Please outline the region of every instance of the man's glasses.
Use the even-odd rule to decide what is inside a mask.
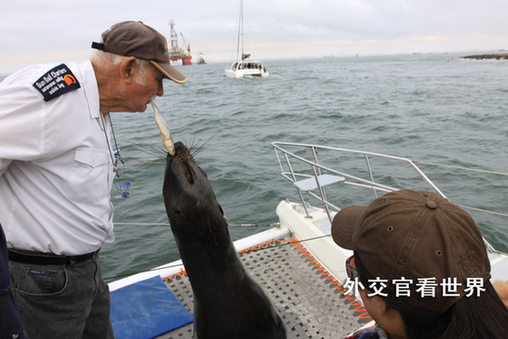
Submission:
[[[346,261],[346,272],[350,280],[354,280],[357,278],[359,279],[360,277],[358,273],[358,271],[355,265],[355,262],[354,255],[351,255]]]

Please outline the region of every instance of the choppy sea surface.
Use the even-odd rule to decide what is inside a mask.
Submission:
[[[376,152],[405,157],[424,162],[420,167],[452,202],[502,213],[508,213],[508,176],[483,172],[472,172],[428,164],[432,163],[508,173],[508,61],[463,60],[459,54],[430,54],[423,55],[384,56],[266,61],[270,74],[268,78],[229,79],[224,77],[224,69],[228,64],[176,66],[191,79],[183,86],[165,80],[165,95],[155,100],[172,132],[174,138],[200,149],[195,158],[199,165],[206,170],[217,197],[230,223],[261,225],[257,227],[230,227],[234,240],[266,229],[265,225],[279,221],[274,210],[283,199],[298,200],[295,188],[280,176],[280,170],[271,142],[278,141],[308,143]],[[169,225],[146,225],[168,223],[162,196],[165,155],[160,151],[161,142],[149,107],[145,113],[113,113],[112,118],[116,139],[125,163],[121,173],[132,185],[130,199],[114,200],[116,242],[104,246],[102,252],[103,277],[117,277],[149,269],[180,258]],[[479,226],[485,238],[498,250],[508,253],[508,226],[506,217],[468,210]],[[112,198],[119,193],[113,187]]]

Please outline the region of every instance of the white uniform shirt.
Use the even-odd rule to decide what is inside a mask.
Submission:
[[[8,248],[66,255],[79,255],[92,252],[100,248],[104,242],[112,242],[114,238],[112,219],[114,210],[109,196],[114,176],[109,143],[109,119],[101,116],[97,83],[91,63],[88,61],[82,64],[66,64],[80,84],[79,88],[60,95],[46,102],[34,84],[55,65],[38,65],[20,71],[8,77],[0,83],[0,221],[5,231]]]

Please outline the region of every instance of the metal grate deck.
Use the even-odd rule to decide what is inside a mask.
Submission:
[[[311,255],[302,244],[294,239],[278,240],[252,248],[240,254],[242,262],[250,275],[264,290],[280,314],[288,329],[288,339],[301,338],[330,339],[341,338],[367,322],[371,320],[361,302],[351,296],[345,296],[339,282],[332,277]],[[167,279],[166,284],[189,312],[193,313],[193,294],[188,277],[183,274]],[[160,339],[175,338],[193,338],[193,324],[190,324],[159,337]]]

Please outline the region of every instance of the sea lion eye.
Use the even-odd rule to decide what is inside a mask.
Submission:
[[[194,183],[194,172],[193,168],[189,166],[186,162],[182,161],[186,169],[185,171],[185,175],[189,183],[192,184]]]

